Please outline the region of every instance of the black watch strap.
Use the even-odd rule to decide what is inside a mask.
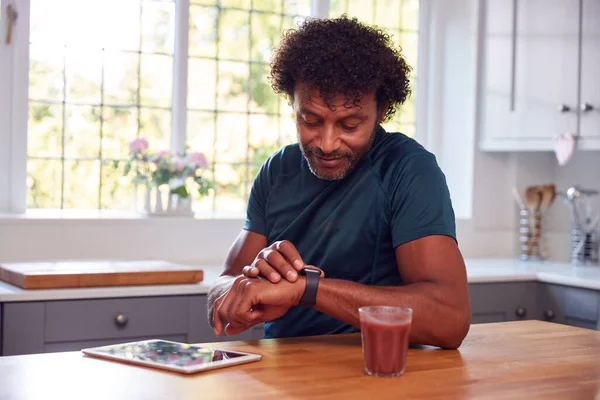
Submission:
[[[300,271],[300,275],[304,275],[306,278],[306,285],[304,293],[301,299],[300,298],[299,306],[306,307],[313,307],[316,303],[316,298],[321,271],[309,268],[305,268]]]

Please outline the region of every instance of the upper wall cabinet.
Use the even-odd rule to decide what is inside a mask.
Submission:
[[[480,149],[488,151],[550,151],[554,149],[554,141],[560,134],[569,133],[578,137],[578,148],[600,149],[600,63],[600,39],[598,22],[600,17],[600,0],[584,0],[580,8],[580,2],[575,0],[481,0],[480,64],[482,73],[479,87],[480,109]],[[580,9],[584,11],[585,18],[581,18]],[[587,100],[581,88],[588,92]]]
[[[582,32],[581,93],[580,110],[581,114],[580,131],[583,146],[594,147],[589,145],[595,143],[595,148],[599,148],[600,138],[600,0],[583,0]]]

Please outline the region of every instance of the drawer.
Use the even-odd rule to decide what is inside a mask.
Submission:
[[[172,296],[174,297],[126,298],[47,302],[45,307],[44,338],[44,343],[101,339],[114,339],[168,335],[187,334],[187,323],[189,304],[189,298],[185,296]]]
[[[599,293],[595,291],[577,288],[567,288],[565,292],[565,316],[581,320],[593,322],[598,321],[598,311],[600,295]]]

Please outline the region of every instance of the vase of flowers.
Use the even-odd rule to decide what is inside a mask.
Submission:
[[[137,138],[129,143],[130,157],[125,166],[124,171],[125,175],[133,175],[133,181],[137,186],[141,185],[145,188],[144,213],[151,216],[170,216],[174,215],[193,216],[192,203],[193,192],[202,197],[207,194],[210,186],[203,173],[208,164],[205,154],[198,152],[185,152],[180,154],[165,150],[154,153],[150,152],[148,140],[144,138]]]

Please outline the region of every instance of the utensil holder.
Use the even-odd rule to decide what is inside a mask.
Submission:
[[[571,232],[571,239],[572,247],[570,261],[572,264],[579,265],[598,265],[600,258],[600,233],[597,229],[586,233],[584,230],[578,229],[573,229]]]
[[[519,213],[519,259],[526,261],[528,260],[537,261],[546,259],[547,253],[543,232],[543,214],[538,210],[521,209]]]

